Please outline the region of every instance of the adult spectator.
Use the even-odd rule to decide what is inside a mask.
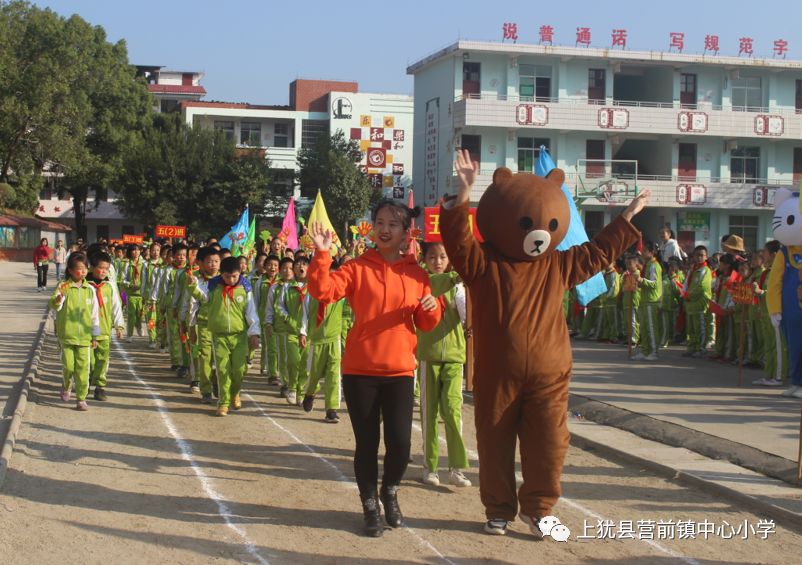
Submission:
[[[664,227],[659,230],[660,245],[659,243],[659,254],[661,261],[665,264],[672,258],[676,258],[681,261],[685,258],[685,254],[682,250],[675,238],[674,232],[666,227]]]
[[[46,289],[47,281],[47,275],[50,257],[53,253],[53,249],[49,247],[47,238],[41,238],[40,245],[35,248],[33,258],[34,265],[37,272],[37,289],[40,293]]]
[[[58,240],[56,247],[54,251],[54,258],[56,273],[56,279],[60,281],[62,277],[62,271],[66,263],[67,251],[62,240]]]

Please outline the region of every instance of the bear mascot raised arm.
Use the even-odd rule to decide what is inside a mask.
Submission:
[[[802,215],[799,193],[783,188],[775,192],[775,214],[773,220],[773,232],[775,239],[782,244],[772,263],[768,281],[767,307],[774,327],[780,328],[786,340],[788,355],[790,386],[782,395],[802,398],[802,311],[799,293],[802,268]]]
[[[469,229],[469,196],[478,168],[465,150],[457,154],[456,165],[461,187],[456,198],[443,204],[440,217],[442,237],[449,259],[470,290],[476,351],[474,386],[475,420],[480,468],[480,492],[487,519],[484,530],[491,534],[506,534],[508,523],[514,520],[520,503],[520,516],[537,538],[543,536],[540,520],[549,516],[561,493],[560,477],[569,442],[567,424],[568,392],[572,366],[572,353],[562,304],[564,292],[606,268],[640,239],[640,232],[628,221],[645,206],[649,191],[644,191],[590,242],[561,251],[555,250],[567,232],[570,215],[568,201],[561,188],[565,177],[563,171],[554,168],[546,178],[503,168],[495,170],[493,181],[481,197],[477,211],[477,226],[485,242],[479,245]],[[515,453],[517,439],[520,443],[523,483],[516,496]]]

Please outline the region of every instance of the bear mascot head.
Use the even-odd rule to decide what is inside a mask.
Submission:
[[[562,189],[565,178],[564,171],[555,168],[545,177],[524,173],[513,174],[510,169],[503,167],[495,171],[492,183],[483,194],[477,208],[477,226],[484,239],[496,252],[513,261],[536,261],[556,249],[567,233],[570,221],[570,208]]]
[[[776,190],[775,197],[775,211],[773,219],[773,232],[775,239],[786,246],[802,246],[802,213],[800,210],[800,201],[799,194],[784,188]]]

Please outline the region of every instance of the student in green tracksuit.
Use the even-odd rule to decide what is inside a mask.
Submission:
[[[279,297],[283,292],[285,286],[291,284],[294,278],[292,258],[285,257],[280,260],[279,267],[279,280],[269,289],[264,311],[263,322],[266,336],[275,338],[277,346],[277,363],[279,379],[278,383],[268,381],[271,384],[280,384],[279,396],[285,399],[288,388],[288,379],[286,339],[290,329],[286,322],[275,314]]]
[[[84,253],[76,252],[71,254],[67,261],[66,280],[57,286],[48,305],[56,311],[56,333],[60,342],[63,373],[63,384],[60,398],[66,402],[70,400],[72,381],[75,381],[77,404],[76,408],[80,411],[86,411],[88,407],[85,400],[88,393],[91,361],[91,350],[98,346],[97,337],[101,334],[98,301],[94,290],[85,279],[88,271],[88,261]]]
[[[660,336],[660,324],[659,311],[662,300],[663,284],[662,267],[657,256],[659,248],[655,243],[648,241],[644,244],[643,257],[645,263],[642,276],[637,279],[640,292],[640,303],[638,309],[640,333],[640,343],[639,350],[632,358],[636,360],[654,361],[658,359],[658,347]]]
[[[730,283],[738,281],[736,258],[730,254],[725,254],[720,257],[718,274],[714,286],[714,299],[716,303],[726,314],[716,315],[716,326],[715,347],[714,352],[708,357],[721,362],[729,362],[736,357],[737,347],[737,338],[735,330],[735,310],[736,306],[729,287]]]
[[[100,251],[91,256],[92,272],[86,279],[95,291],[99,309],[99,316],[101,333],[97,338],[98,345],[93,351],[90,375],[90,385],[95,385],[94,394],[95,400],[102,401],[108,400],[105,390],[107,385],[107,376],[110,354],[110,346],[112,331],[116,331],[117,339],[123,339],[124,322],[121,301],[115,285],[108,279],[108,271],[111,265],[111,258],[107,253]]]
[[[664,273],[663,280],[663,291],[661,305],[661,323],[660,348],[667,348],[669,344],[675,337],[678,319],[681,306],[681,288],[684,281],[684,276],[678,259],[673,257],[668,260],[667,269]]]
[[[330,423],[339,423],[339,417],[336,412],[340,408],[341,396],[340,378],[341,370],[344,298],[332,304],[321,304],[307,293],[303,307],[303,316],[300,331],[301,345],[305,340],[308,351],[307,369],[308,381],[302,405],[305,412],[311,412],[314,406],[315,397],[320,388],[320,380],[323,379],[323,390],[325,405],[325,422]]]
[[[156,304],[151,298],[155,272],[162,263],[160,254],[161,250],[161,244],[155,242],[150,245],[148,252],[148,258],[145,265],[144,275],[142,278],[142,295],[144,315],[144,320],[146,325],[149,341],[149,347],[156,350],[157,344],[157,323]]]
[[[683,287],[683,294],[686,317],[686,323],[688,342],[687,349],[683,356],[701,358],[705,356],[706,348],[712,337],[708,332],[710,315],[709,308],[709,302],[712,297],[712,282],[713,278],[712,271],[707,263],[708,252],[706,246],[698,246],[694,249],[693,256],[694,264],[688,274]]]
[[[636,347],[638,343],[640,335],[640,329],[638,321],[638,311],[640,302],[641,292],[639,286],[639,282],[642,264],[639,256],[631,256],[626,259],[626,270],[622,276],[622,306],[624,325],[624,333],[625,339],[630,339],[631,346]]]
[[[776,387],[783,386],[783,382],[788,374],[788,354],[784,335],[781,328],[773,326],[769,315],[767,301],[768,282],[774,260],[781,247],[779,241],[773,240],[766,243],[761,253],[764,263],[767,267],[757,281],[753,283],[753,289],[759,298],[759,326],[760,339],[763,345],[762,354],[764,361],[763,367],[765,376],[752,382],[753,385]]]
[[[441,320],[434,330],[427,332],[416,332],[418,341],[417,351],[418,371],[421,393],[420,411],[424,453],[423,483],[438,487],[440,483],[438,473],[439,451],[438,413],[444,422],[451,484],[461,487],[472,486],[463,471],[469,467],[468,457],[462,433],[462,409],[463,371],[466,360],[466,345],[463,324],[465,320],[465,290],[456,272],[447,272],[449,262],[443,243],[430,243],[426,248],[424,257],[430,276],[432,295],[437,298],[443,308]]]
[[[138,245],[131,245],[128,250],[128,261],[123,274],[123,285],[128,299],[127,310],[127,341],[131,342],[135,328],[138,335],[142,335],[143,308],[142,293],[142,287],[145,268],[145,263],[141,256],[141,251]]]
[[[280,259],[274,255],[268,255],[265,260],[263,268],[264,272],[259,278],[254,289],[254,296],[262,326],[260,369],[260,374],[267,375],[269,384],[278,384],[279,379],[278,362],[278,349],[275,335],[267,336],[265,321],[268,300],[278,280],[279,263]]]
[[[208,302],[208,316],[207,327],[212,337],[213,349],[217,367],[219,395],[217,416],[227,416],[230,407],[237,411],[241,406],[240,392],[243,378],[246,372],[249,352],[258,346],[260,333],[259,322],[250,284],[246,277],[241,275],[239,257],[228,257],[221,262],[220,275],[209,281],[206,295],[200,299]]]
[[[184,319],[188,326],[189,339],[195,354],[195,374],[198,381],[197,385],[201,394],[201,402],[205,404],[211,403],[213,392],[218,389],[214,369],[214,352],[211,332],[208,327],[209,311],[209,303],[203,299],[208,295],[210,281],[218,276],[221,262],[219,251],[213,247],[205,247],[200,249],[197,257],[200,268],[197,276],[190,271],[187,280],[187,293],[186,310]]]
[[[755,292],[755,297],[753,303],[747,306],[746,333],[746,356],[744,360],[747,367],[752,368],[763,368],[764,345],[760,328],[760,324],[761,310],[759,298]],[[751,285],[754,293],[755,284],[759,282],[765,270],[763,263],[762,253],[758,252],[751,257],[751,273],[746,282]]]
[[[590,302],[587,306],[585,316],[581,325],[581,332],[579,336],[580,339],[589,339],[593,338],[600,318],[602,309],[602,297],[597,297]]]
[[[168,335],[167,319],[165,314],[164,307],[166,300],[164,294],[164,278],[168,270],[172,268],[172,245],[166,244],[161,248],[160,262],[153,270],[151,278],[148,302],[154,305],[155,311],[156,335],[157,346],[163,354],[167,351]]]
[[[293,263],[294,281],[283,286],[280,294],[277,298],[275,317],[285,325],[286,333],[283,342],[279,346],[284,350],[287,372],[287,388],[286,399],[289,404],[300,405],[307,384],[308,376],[306,367],[308,352],[305,338],[302,342],[300,332],[303,315],[303,304],[307,293],[306,284],[306,277],[309,261],[306,257],[298,257]]]
[[[597,326],[596,336],[598,341],[602,341],[610,343],[616,343],[619,333],[617,309],[618,305],[618,298],[621,287],[621,278],[617,272],[613,263],[604,271],[604,276],[607,292],[600,297],[602,302],[601,309],[601,314]]]
[[[168,325],[168,339],[171,362],[171,370],[178,371],[180,378],[184,376],[189,364],[189,356],[182,341],[180,323],[177,309],[174,305],[176,296],[180,291],[178,285],[180,273],[186,269],[187,261],[187,246],[183,244],[177,244],[173,249],[173,258],[172,267],[165,272],[163,278],[163,289],[164,301],[163,306]]]
[[[187,274],[192,270],[197,270],[196,259],[199,248],[197,244],[187,245],[187,260],[185,268],[179,270],[175,275],[172,298],[172,311],[178,324],[178,340],[180,347],[181,363],[177,371],[178,378],[190,378],[190,386],[193,393],[198,393],[198,382],[195,377],[187,326],[181,315],[187,300]]]

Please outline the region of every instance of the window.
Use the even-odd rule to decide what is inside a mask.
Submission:
[[[193,84],[193,73],[183,73],[182,76],[182,85],[185,86],[192,86]]]
[[[760,151],[759,147],[740,147],[731,151],[730,175],[732,183],[753,183],[758,182],[759,176],[759,163]]]
[[[168,113],[177,111],[180,109],[179,100],[164,99],[160,101],[160,111],[163,113]]]
[[[606,73],[605,69],[588,69],[588,102],[591,104],[603,104],[606,98]]]
[[[478,97],[481,91],[481,70],[480,63],[476,62],[463,62],[463,96],[471,96]]]
[[[519,92],[522,100],[529,100],[548,101],[551,97],[551,82],[552,70],[550,66],[544,66],[524,64],[519,66]]]
[[[729,216],[729,233],[737,235],[743,238],[745,249],[750,250],[754,250],[758,249],[758,236],[759,220],[757,216]]]
[[[53,195],[53,189],[52,184],[47,178],[43,187],[39,194],[39,199],[44,200],[51,200]]]
[[[234,121],[214,121],[214,129],[217,131],[222,131],[228,139],[233,140],[234,138]]]
[[[540,146],[545,146],[548,150],[550,140],[543,138],[518,137],[518,172],[534,172],[536,163],[540,155]]]
[[[694,106],[697,102],[697,74],[690,74],[682,73],[680,77],[680,102],[682,106]]]
[[[30,248],[34,248],[38,246],[41,239],[41,232],[39,228],[19,227],[18,230],[18,247],[21,249]]]
[[[481,163],[481,135],[471,135],[463,134],[461,137],[461,149],[468,150],[472,161]]]
[[[302,120],[302,131],[301,148],[313,147],[321,135],[328,135],[329,122],[326,120]]]
[[[731,79],[732,89],[732,102],[733,110],[740,111],[760,111],[762,104],[761,77],[742,77],[737,79]]]
[[[802,113],[802,80],[796,80],[795,105],[796,113]]]
[[[240,122],[240,144],[255,147],[261,147],[261,124],[257,122]]]
[[[274,128],[274,138],[273,147],[289,147],[289,124],[285,123],[275,123]]]

